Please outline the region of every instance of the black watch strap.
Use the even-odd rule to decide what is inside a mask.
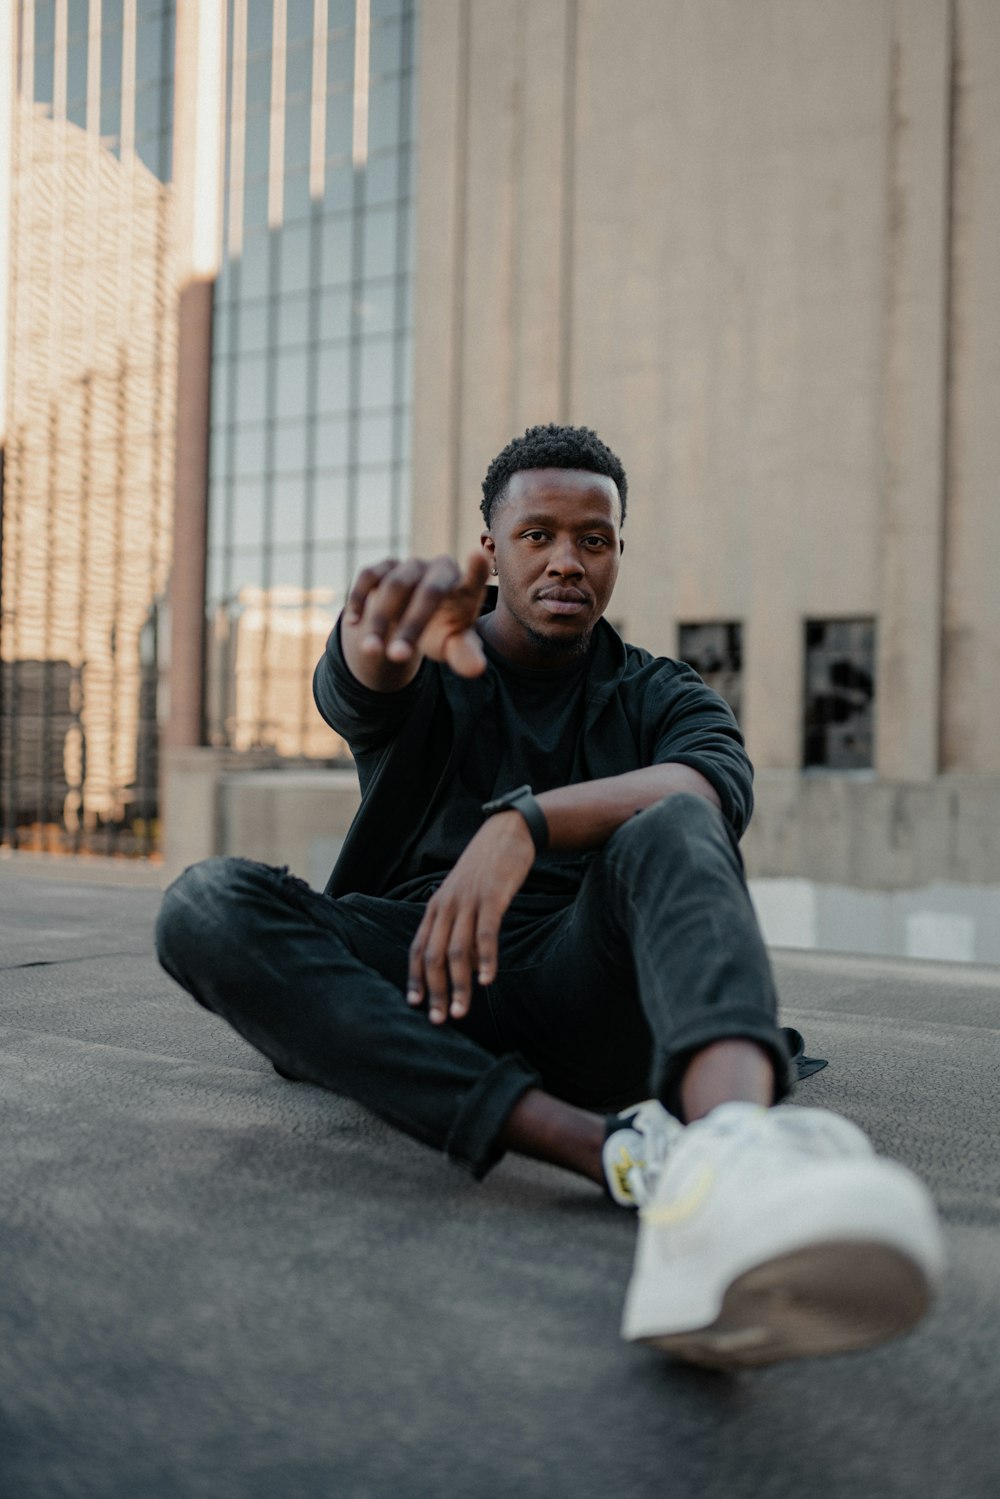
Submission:
[[[486,817],[505,810],[517,810],[523,817],[527,824],[535,846],[536,855],[545,852],[549,845],[549,836],[548,825],[544,814],[533,794],[531,785],[524,785],[482,805],[482,811]]]

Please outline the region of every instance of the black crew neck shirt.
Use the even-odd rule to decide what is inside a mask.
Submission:
[[[484,709],[448,791],[427,809],[403,878],[385,893],[391,899],[426,902],[435,891],[484,821],[482,804],[527,783],[536,794],[583,779],[580,755],[589,651],[569,667],[529,668],[511,663],[483,639],[489,686]],[[561,909],[573,901],[592,853],[560,853],[549,850],[538,856],[513,904],[519,909],[540,913]]]

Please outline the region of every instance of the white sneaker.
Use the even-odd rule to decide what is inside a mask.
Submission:
[[[833,1353],[871,1346],[908,1330],[926,1313],[944,1264],[943,1244],[934,1206],[924,1185],[902,1165],[877,1157],[864,1134],[847,1120],[824,1110],[784,1106],[769,1110],[730,1102],[686,1128],[662,1173],[651,1201],[642,1209],[635,1265],[625,1304],[622,1333],[627,1340],[647,1342],[689,1362],[716,1367],[765,1364],[787,1358]]]
[[[620,1206],[633,1209],[641,1208],[650,1200],[669,1153],[684,1132],[684,1126],[668,1112],[658,1100],[650,1099],[608,1119],[606,1137],[602,1152],[602,1165],[609,1195]]]

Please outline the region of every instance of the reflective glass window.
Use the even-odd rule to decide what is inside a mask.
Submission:
[[[246,10],[247,16],[247,46],[248,54],[266,52],[269,60],[273,34],[272,23],[272,4],[264,0],[247,0]]]
[[[328,157],[349,157],[352,149],[353,107],[353,84],[332,89],[327,98],[327,116],[326,147]],[[353,67],[353,44],[352,46],[352,69]]]
[[[249,545],[260,546],[264,540],[264,483],[262,477],[235,480],[232,488],[233,504],[233,540],[237,547],[244,548]]]
[[[399,197],[400,153],[393,151],[375,154],[369,157],[365,175],[365,201],[367,206],[376,206],[389,203],[395,203]]]
[[[239,354],[259,352],[266,348],[269,336],[269,317],[270,305],[267,300],[258,299],[251,301],[245,301],[235,307],[233,313],[234,328]]]
[[[162,71],[163,55],[163,16],[161,11],[139,4],[137,8],[136,48],[135,59],[135,80],[137,88],[152,84],[158,85]]]
[[[349,157],[327,163],[325,179],[325,192],[323,200],[323,211],[328,214],[348,210],[352,207],[354,191],[354,170]],[[346,149],[350,150],[349,140]]]
[[[395,206],[370,211],[365,218],[363,273],[366,279],[382,278],[392,274],[396,268],[398,215]]]
[[[310,180],[308,170],[304,168],[300,170],[287,170],[284,180],[284,215],[286,223],[311,218],[314,208],[314,203],[310,189]]]
[[[312,86],[313,52],[310,40],[307,44],[289,47],[286,57],[286,91],[290,100],[298,97],[311,98]]]
[[[320,348],[318,366],[318,400],[320,410],[331,412],[346,408],[348,402],[349,346],[345,344],[335,344]]]
[[[245,179],[243,186],[243,223],[246,228],[256,227],[262,229],[267,225],[268,210],[269,180],[266,173],[253,173]]]
[[[308,95],[303,93],[289,97],[286,102],[285,127],[285,171],[298,167],[305,168],[309,165],[311,153],[311,104]]]
[[[355,40],[353,28],[353,10],[350,29],[334,29],[331,16],[331,24],[328,36],[328,65],[327,70],[328,88],[349,88],[353,86]]]
[[[400,91],[397,79],[392,78],[372,83],[369,93],[369,149],[373,151],[394,146],[400,137]]]
[[[34,43],[36,55],[45,48],[53,48],[55,36],[55,7],[54,0],[36,0],[35,9],[35,30]]]
[[[274,366],[273,383],[274,409],[278,419],[296,417],[305,407],[308,352],[304,349],[279,352]]]
[[[314,21],[314,0],[287,0],[286,17],[286,36],[289,47],[303,40],[311,40]]]
[[[359,394],[361,407],[367,409],[388,407],[393,401],[393,384],[395,340],[390,338],[376,339],[365,340],[362,346],[361,359],[361,374]]]
[[[73,122],[83,127],[86,122],[87,80],[88,56],[88,37],[85,35],[70,42],[67,51],[67,116]]]
[[[245,162],[248,173],[264,173],[268,170],[271,120],[269,100],[265,98],[264,105],[248,108],[245,126]]]
[[[343,546],[347,533],[347,480],[345,471],[318,472],[314,503],[314,533],[317,543],[333,542]]]
[[[299,588],[303,585],[305,559],[301,543],[294,546],[276,546],[271,553],[268,582],[270,588]],[[310,661],[308,672],[310,678],[315,662]],[[287,617],[286,611],[282,609],[282,615]],[[298,658],[294,663],[298,666]]]
[[[305,291],[310,284],[310,271],[311,239],[309,224],[285,225],[280,234],[279,289],[283,296]]]
[[[362,414],[358,419],[359,438],[358,447],[359,458],[362,464],[384,464],[391,460],[393,447],[392,416],[383,414]]]
[[[279,348],[290,348],[304,345],[309,342],[312,299],[310,294],[281,299],[277,307],[277,341]]]
[[[402,137],[410,133],[414,31],[411,0],[373,7],[371,27],[368,156],[357,169],[353,164],[355,0],[328,0],[323,163],[315,161],[312,82],[313,0],[287,0],[282,177],[278,226],[267,225],[276,205],[270,182],[272,5],[249,6],[243,257],[222,269],[216,328],[216,356],[230,350],[222,335],[228,318],[236,357],[229,378],[234,413],[213,440],[226,454],[212,461],[214,507],[232,495],[232,553],[224,545],[225,522],[212,524],[210,549],[229,559],[212,567],[213,589],[245,590],[231,630],[213,657],[213,734],[239,746],[271,742],[285,754],[306,743],[312,713],[303,658],[323,648],[322,610],[309,625],[293,590],[314,585],[342,591],[364,558],[379,559],[404,543],[408,490],[408,378],[401,364],[409,358],[411,149]],[[311,753],[323,753],[331,738],[319,731]],[[271,619],[273,646],[265,646],[264,617]],[[243,664],[238,682],[233,677],[237,657]]]
[[[246,355],[241,358],[236,368],[236,412],[239,422],[246,424],[265,420],[267,405],[268,369],[265,355]]]
[[[213,426],[220,427],[229,420],[230,367],[228,361],[218,359],[213,365],[211,399],[211,418]]]
[[[367,281],[362,290],[359,304],[362,325],[366,335],[377,335],[394,331],[397,288],[395,278],[379,281]]]
[[[319,301],[319,339],[324,342],[334,339],[346,338],[350,331],[351,292],[349,288],[335,288],[322,291]]]
[[[275,429],[273,457],[275,471],[280,474],[305,473],[307,460],[308,424],[304,419],[280,422]]]
[[[373,77],[398,72],[401,66],[402,56],[403,26],[400,18],[385,21],[372,27],[370,39],[370,70]]]
[[[250,298],[261,297],[267,294],[270,265],[270,236],[265,232],[248,230],[245,236],[241,260],[240,283],[240,295]]]
[[[262,423],[256,422],[250,425],[241,425],[234,429],[234,434],[232,451],[233,472],[240,477],[261,476],[265,466],[266,444],[266,429]]]
[[[346,417],[340,415],[328,416],[324,415],[317,418],[315,435],[317,467],[321,469],[331,469],[346,465],[348,458],[348,431]],[[320,394],[320,404],[323,405],[323,391],[321,385]]]
[[[352,222],[348,215],[338,215],[334,218],[324,220],[322,226],[321,272],[323,285],[337,285],[349,281],[351,276]]]
[[[363,537],[389,537],[392,525],[392,470],[388,466],[362,469],[358,477],[358,502],[359,534]]]
[[[274,479],[272,493],[272,530],[275,542],[283,546],[296,546],[300,555],[306,539],[306,483],[304,473],[279,476]]]

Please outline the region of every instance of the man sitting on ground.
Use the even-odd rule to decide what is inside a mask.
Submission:
[[[625,643],[603,618],[618,576],[628,487],[620,460],[588,428],[534,427],[495,458],[484,483],[482,544],[463,572],[452,558],[388,560],[360,571],[314,676],[317,707],[355,754],[363,803],[323,896],[284,872],[238,858],[213,859],[189,869],[164,896],[157,947],[167,972],[289,1075],[346,1095],[482,1176],[510,1149],[580,1173],[641,1214],[636,1264],[626,1299],[623,1334],[702,1364],[750,1364],[871,1345],[908,1328],[923,1315],[941,1267],[940,1233],[927,1191],[907,1169],[877,1157],[857,1127],[826,1110],[772,1107],[790,1092],[790,1063],[768,960],[745,884],[738,842],[751,813],[751,768],[732,712],[688,667]],[[651,1089],[653,1098],[614,1114]]]

